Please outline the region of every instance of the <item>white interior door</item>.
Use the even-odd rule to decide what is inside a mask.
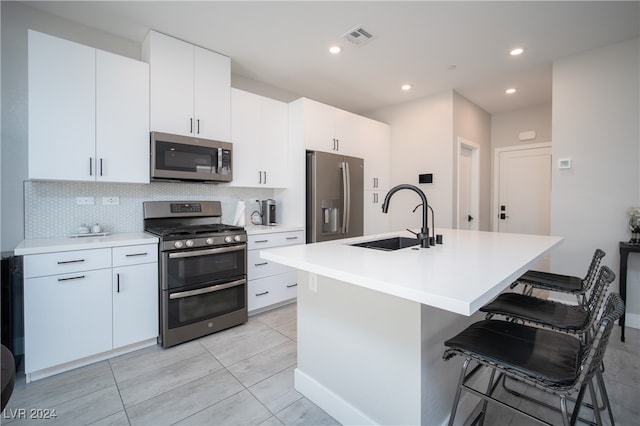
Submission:
[[[458,143],[458,204],[457,227],[459,229],[477,230],[479,222],[478,218],[479,210],[479,145],[469,141],[459,138]]]
[[[500,232],[549,235],[550,229],[550,201],[551,179],[551,147],[547,145],[511,150],[502,150],[496,153],[497,161],[497,183],[498,193],[494,228]]]

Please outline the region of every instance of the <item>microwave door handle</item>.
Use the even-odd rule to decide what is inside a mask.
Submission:
[[[199,295],[205,294],[235,287],[246,284],[246,279],[242,279],[219,285],[216,285],[200,289],[182,292],[174,293],[169,296],[169,299],[179,299]]]

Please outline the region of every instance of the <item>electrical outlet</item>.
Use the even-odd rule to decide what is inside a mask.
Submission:
[[[317,292],[318,290],[318,275],[315,273],[309,273],[309,290],[313,292]]]
[[[102,204],[105,205],[119,205],[119,197],[115,196],[109,196],[107,197],[102,197]]]
[[[76,204],[79,205],[94,205],[94,197],[77,197],[76,200]]]

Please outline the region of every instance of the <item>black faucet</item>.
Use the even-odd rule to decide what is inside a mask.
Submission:
[[[400,190],[407,189],[416,192],[421,198],[423,206],[423,215],[421,232],[416,235],[422,248],[429,248],[429,239],[428,216],[428,202],[425,193],[414,185],[402,184],[394,187],[389,191],[385,197],[382,207],[383,214],[388,212],[390,200],[393,194]]]

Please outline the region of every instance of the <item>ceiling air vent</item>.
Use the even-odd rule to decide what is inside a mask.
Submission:
[[[359,26],[342,35],[342,37],[354,45],[361,46],[365,44],[375,38],[375,36],[361,26]]]

